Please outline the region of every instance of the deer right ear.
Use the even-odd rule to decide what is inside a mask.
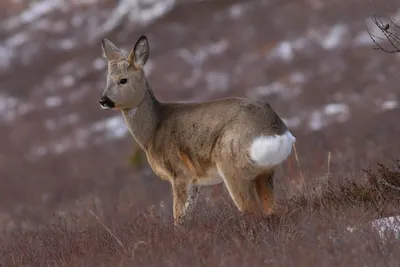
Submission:
[[[146,63],[148,59],[149,55],[149,47],[148,40],[146,36],[142,35],[138,40],[128,56],[127,61],[131,64],[135,64],[133,65],[137,68],[142,68]]]
[[[122,59],[122,54],[120,50],[110,41],[108,39],[104,38],[102,41],[102,43],[103,57],[104,57],[109,61],[119,60]]]

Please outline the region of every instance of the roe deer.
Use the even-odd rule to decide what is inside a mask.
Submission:
[[[201,186],[218,184],[224,182],[232,199],[241,213],[273,214],[274,209],[274,195],[273,178],[276,166],[284,162],[291,153],[293,144],[296,140],[290,132],[285,124],[269,104],[263,101],[237,97],[219,99],[200,103],[166,103],[158,101],[154,95],[147,81],[143,68],[149,56],[149,44],[145,35],[139,38],[127,57],[108,39],[101,40],[103,55],[108,62],[107,84],[99,102],[103,108],[121,110],[130,133],[146,154],[148,162],[155,174],[160,178],[171,182],[173,197],[173,215],[176,226],[183,223],[194,206]]]

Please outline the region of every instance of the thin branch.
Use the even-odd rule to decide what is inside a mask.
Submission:
[[[391,19],[389,15],[388,14],[388,19],[392,25],[393,25],[397,28],[400,29],[400,25],[396,24],[394,21],[394,19]],[[386,13],[389,14],[389,9],[387,5],[386,9]]]
[[[380,19],[377,13],[375,13],[372,19],[374,23],[379,29],[385,37],[379,37],[372,33],[370,31],[367,26],[367,31],[369,35],[377,47],[375,47],[375,49],[379,49],[387,53],[399,53],[400,51],[400,37],[391,31],[391,28],[396,28],[400,29],[400,25],[396,24],[392,18],[388,15],[388,19],[390,23],[390,24],[386,23],[385,24],[381,18]],[[390,49],[385,48],[380,44],[376,41],[378,40],[382,41],[386,41],[385,40],[389,42],[393,49],[389,50]],[[375,1],[373,1],[375,9],[377,9],[377,7]],[[389,13],[388,8],[387,6],[386,8],[386,12]]]
[[[379,180],[379,183],[383,184],[393,189],[398,190],[400,191],[400,188],[389,183],[385,180],[384,179],[380,179],[382,180]]]

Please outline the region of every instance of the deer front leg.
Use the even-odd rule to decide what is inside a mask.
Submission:
[[[187,218],[188,215],[192,212],[196,202],[199,192],[199,188],[187,182],[174,181],[172,182],[173,202],[173,208],[174,224],[179,225],[183,224]]]

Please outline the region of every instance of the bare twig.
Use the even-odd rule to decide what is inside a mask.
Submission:
[[[99,218],[92,210],[89,210],[89,211],[103,227],[117,242],[119,244],[126,254],[127,254],[127,250],[126,249],[118,237],[113,233],[112,232]]]
[[[399,53],[400,51],[400,37],[395,34],[395,33],[390,30],[394,28],[400,29],[400,25],[396,24],[393,19],[388,16],[388,21],[391,23],[385,23],[379,18],[377,13],[376,12],[373,16],[373,21],[376,26],[377,26],[384,36],[385,37],[379,37],[372,33],[370,31],[367,26],[367,31],[369,35],[377,47],[374,49],[378,49],[383,51],[387,53]],[[388,49],[383,47],[382,45],[377,42],[377,40],[384,41],[388,41],[392,47],[392,49]],[[376,10],[377,8],[375,1],[373,1],[375,8]],[[388,14],[388,7],[386,7],[386,10]]]
[[[388,18],[388,19],[392,25],[396,26],[395,27],[400,29],[400,25],[399,25],[394,22],[394,19],[391,19],[389,15]],[[386,9],[387,15],[389,13],[389,9],[387,5]]]
[[[383,179],[382,179],[378,181],[380,182],[380,183],[385,185],[393,189],[399,190],[400,192],[400,188],[389,183],[385,180]]]

